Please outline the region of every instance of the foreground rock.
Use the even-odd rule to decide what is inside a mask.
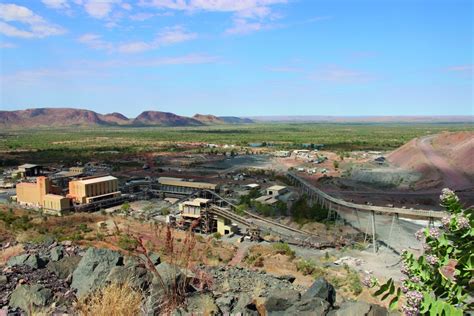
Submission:
[[[29,311],[33,310],[38,307],[43,307],[47,306],[52,301],[53,295],[52,291],[40,285],[19,285],[13,292],[11,295],[9,305],[13,308],[19,308],[24,311]]]
[[[306,300],[316,298],[320,298],[328,302],[332,307],[336,301],[336,291],[332,285],[323,278],[319,277],[311,286],[301,297]]]
[[[51,243],[47,245],[26,245],[26,253],[10,259],[0,275],[0,308],[8,307],[8,315],[20,315],[34,308],[45,308],[52,314],[75,314],[72,302],[82,299],[97,289],[113,283],[128,284],[142,292],[144,297],[142,308],[146,315],[159,315],[170,293],[178,293],[178,300],[185,300],[172,314],[177,315],[284,315],[377,316],[388,315],[387,310],[379,306],[363,302],[344,302],[340,307],[335,306],[336,294],[334,287],[323,278],[317,279],[308,290],[292,283],[295,277],[289,276],[277,277],[269,274],[238,267],[209,267],[202,265],[192,271],[184,271],[178,267],[162,261],[158,254],[152,254],[149,258],[124,256],[119,252],[107,249],[89,248],[85,251],[71,245]]]
[[[92,292],[105,284],[108,275],[114,267],[123,265],[123,257],[118,252],[106,249],[89,248],[84,255],[79,263],[72,276],[72,282],[71,287],[77,290],[77,297],[81,298]]]

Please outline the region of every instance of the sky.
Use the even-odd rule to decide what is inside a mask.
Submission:
[[[275,115],[324,115],[347,116],[386,115],[473,115],[473,2],[469,0],[130,0],[0,0],[0,110],[13,110],[41,107],[68,107],[89,109],[101,113],[120,112],[132,118],[145,110],[167,111],[183,115],[206,114],[244,116]]]

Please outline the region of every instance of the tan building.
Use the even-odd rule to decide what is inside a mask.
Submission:
[[[187,217],[198,218],[201,216],[201,212],[206,209],[210,206],[210,199],[197,198],[191,201],[186,201],[179,204],[179,211],[181,212],[181,216],[183,217]]]
[[[159,177],[158,181],[160,185],[160,189],[165,192],[183,194],[188,194],[193,192],[197,190],[201,190],[205,189],[207,190],[216,191],[218,186],[215,184],[202,182],[186,181],[185,179],[168,177]]]
[[[43,206],[45,209],[59,211],[65,210],[70,208],[70,203],[71,203],[70,199],[61,195],[51,194],[46,194],[44,197],[43,202]]]
[[[28,183],[26,182],[18,183],[16,187],[16,199],[19,204],[33,206],[55,211],[60,211],[69,209],[70,205],[70,200],[62,195],[52,194],[55,188],[51,185],[51,181],[47,177],[41,176],[37,178],[35,183]]]
[[[230,220],[220,216],[217,216],[217,232],[218,232],[222,235],[226,235],[228,234],[237,232],[237,226],[230,221]]]
[[[84,167],[80,167],[76,166],[77,167],[70,167],[69,170],[70,172],[79,174],[83,174],[85,172],[85,168]]]
[[[118,179],[112,176],[104,176],[100,177],[83,178],[78,180],[74,180],[69,182],[69,192],[68,196],[72,199],[77,203],[82,204],[94,202],[102,200],[121,196],[118,186]]]

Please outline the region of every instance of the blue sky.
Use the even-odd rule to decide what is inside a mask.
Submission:
[[[101,113],[120,112],[132,118],[144,110],[170,111],[184,116],[197,113],[245,116],[270,115],[473,115],[473,5],[471,0],[139,0],[1,0],[0,5],[0,110],[12,110],[36,107],[71,107],[92,109]]]

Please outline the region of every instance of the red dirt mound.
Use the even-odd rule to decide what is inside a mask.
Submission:
[[[417,186],[419,188],[436,185],[442,185],[457,189],[462,189],[472,187],[474,180],[474,132],[460,132],[458,133],[445,133],[412,140],[398,149],[389,154],[387,158],[392,163],[404,169],[418,172],[422,174],[422,179]]]

